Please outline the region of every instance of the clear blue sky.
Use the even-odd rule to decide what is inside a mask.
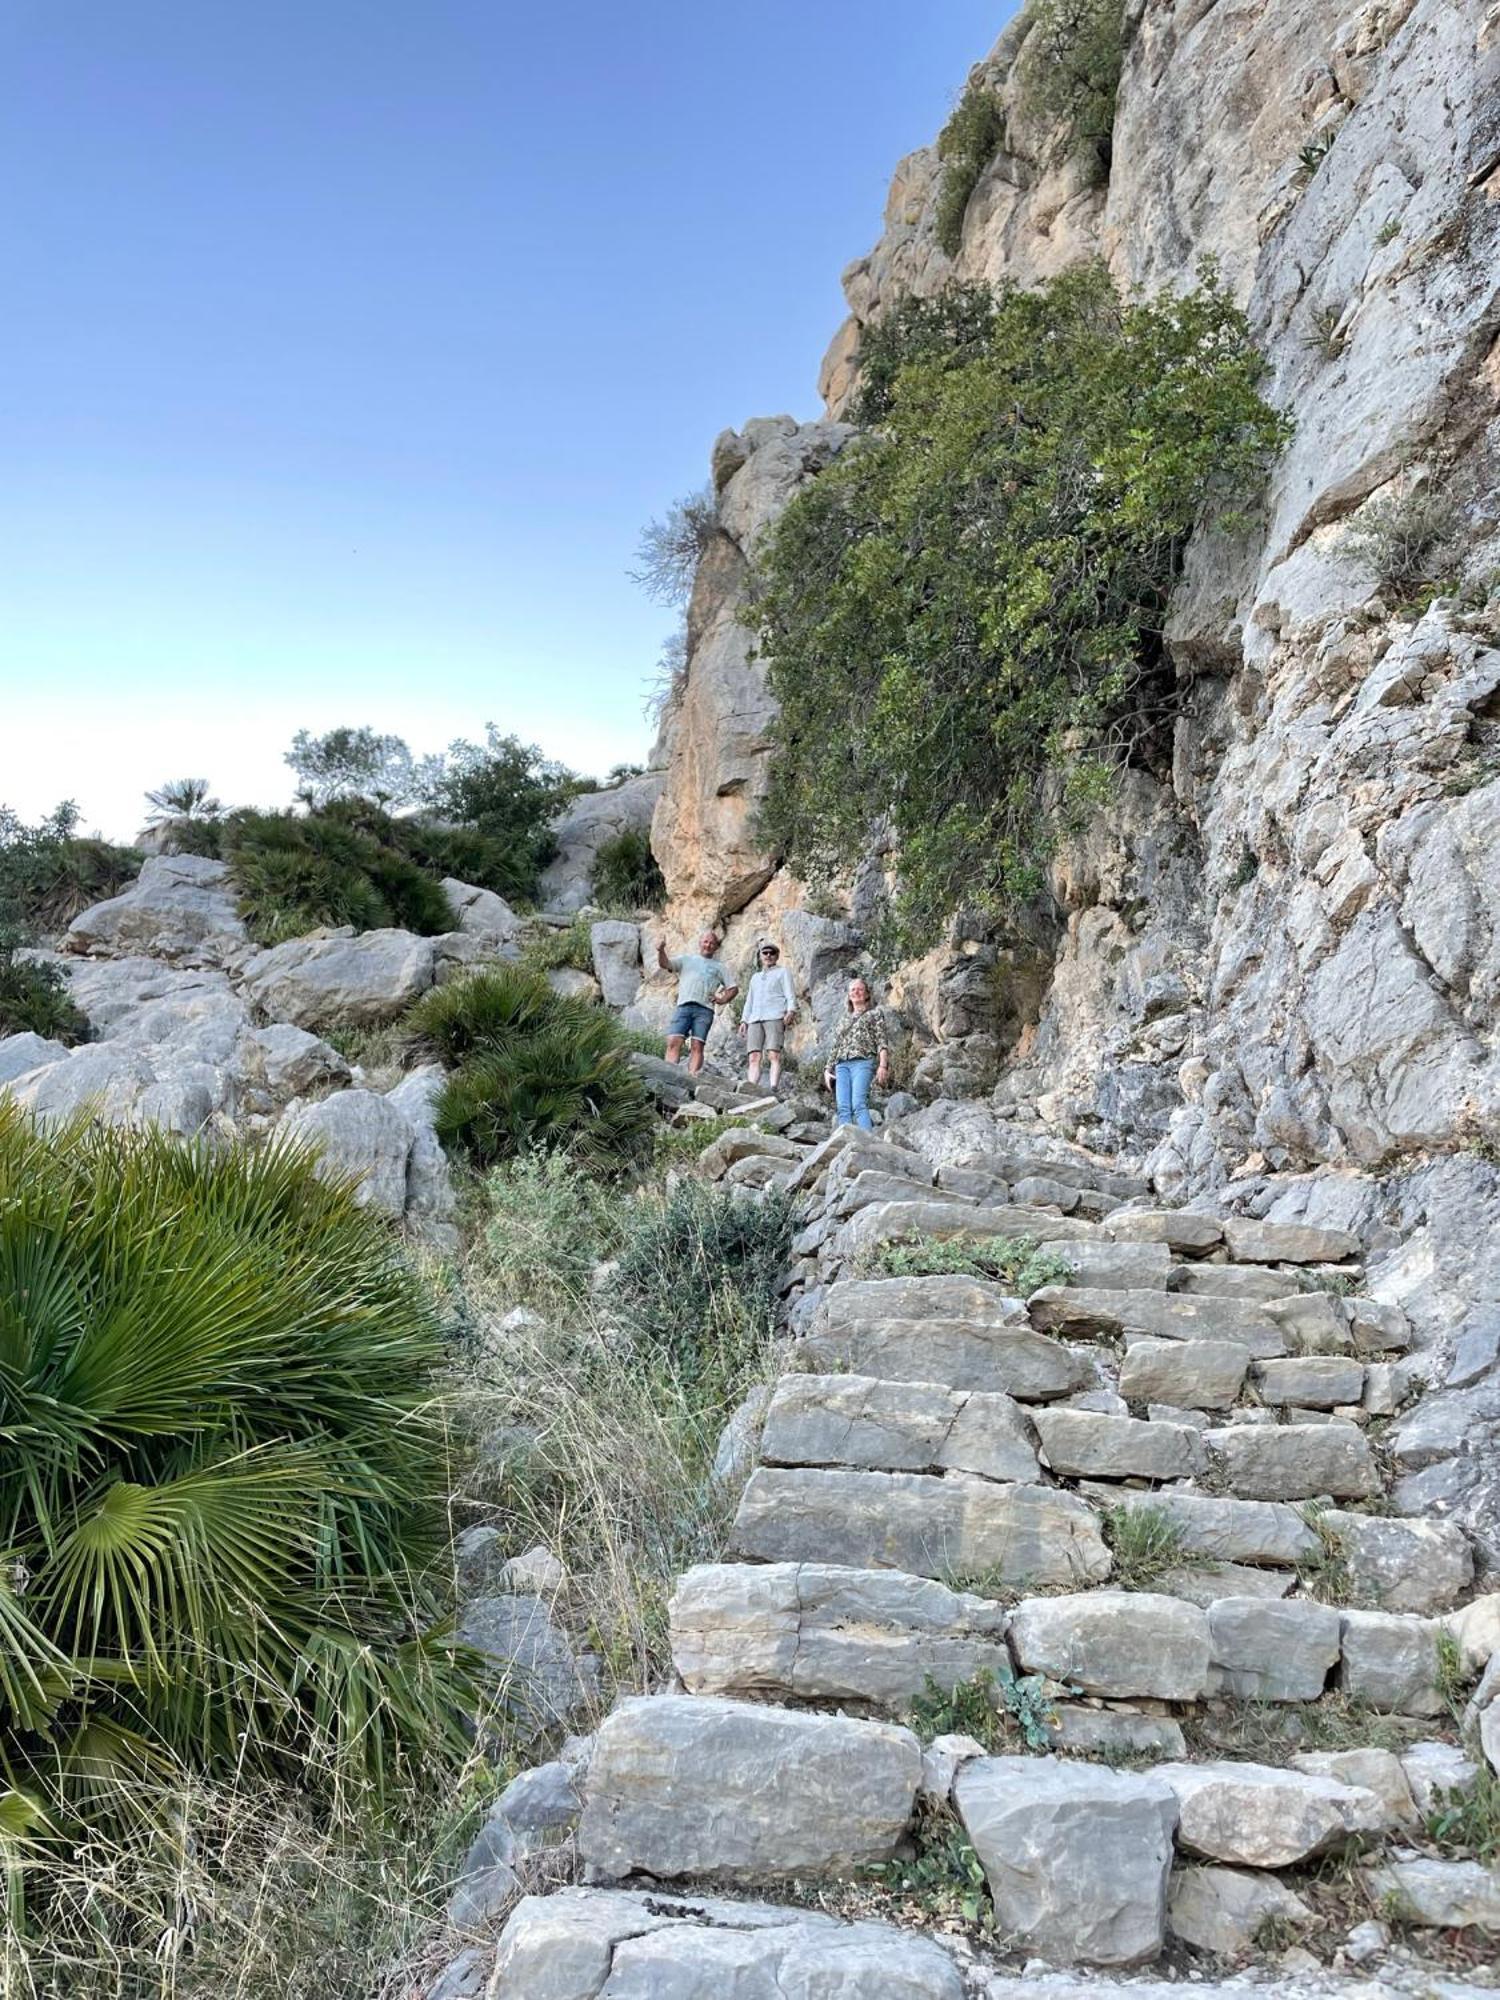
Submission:
[[[842,310],[837,273],[875,240],[891,167],[935,132],[964,76],[1014,10],[1008,0],[767,0],[737,8],[690,0],[524,7],[484,0],[0,0],[0,797],[33,815],[71,793],[91,823],[120,837],[139,823],[141,790],[173,775],[207,775],[231,802],[285,800],[290,781],[279,756],[295,728],[368,721],[429,750],[492,719],[585,769],[644,752],[643,690],[670,619],[626,580],[641,522],[702,480],[716,430],[759,413],[816,414],[815,370]]]

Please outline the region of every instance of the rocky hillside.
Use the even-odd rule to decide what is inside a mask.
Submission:
[[[933,146],[897,166],[880,241],[843,275],[851,312],[822,365],[826,421],[758,420],[718,439],[711,459],[721,531],[701,564],[691,609],[689,670],[667,732],[668,771],[653,830],[678,925],[728,916],[733,950],[774,928],[813,1003],[803,1036],[818,1039],[860,945],[859,900],[832,912],[755,845],[755,808],[766,787],[770,698],[743,611],[748,551],[791,494],[847,445],[862,335],[907,295],[933,296],[954,279],[1033,284],[1084,258],[1101,258],[1125,286],[1189,285],[1203,258],[1215,258],[1269,364],[1267,395],[1296,424],[1254,527],[1191,548],[1166,632],[1179,698],[1169,774],[1125,773],[1112,806],[1053,865],[1051,947],[1039,964],[992,931],[962,935],[891,982],[912,1036],[907,1078],[920,1095],[992,1093],[997,1117],[1033,1103],[1053,1130],[1129,1156],[1161,1195],[1363,1230],[1381,1252],[1404,1236],[1385,1282],[1414,1307],[1445,1390],[1397,1442],[1412,1476],[1401,1503],[1467,1510],[1500,1557],[1489,1457],[1500,1420],[1495,1361],[1500,1259],[1491,1246],[1500,1104],[1495,1042],[1500,972],[1500,618],[1491,583],[1500,559],[1500,11],[1491,5],[1396,0],[1341,16],[1298,0],[1133,5],[1106,174],[1076,155],[1059,161],[1021,86],[1028,21],[1016,21],[971,78],[1004,106],[1004,136],[970,197],[955,256],[938,247],[943,167]],[[1453,589],[1417,608],[1383,598],[1360,536],[1413,495],[1436,494],[1452,541]]]

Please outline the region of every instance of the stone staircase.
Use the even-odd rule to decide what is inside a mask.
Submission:
[[[1369,1925],[1500,1926],[1500,1870],[1414,1850],[1423,1811],[1478,1770],[1450,1740],[1454,1691],[1500,1648],[1500,1595],[1474,1600],[1472,1550],[1456,1525],[1386,1515],[1379,1431],[1405,1390],[1405,1318],[1363,1292],[1358,1242],[1339,1231],[1149,1208],[1144,1186],[1055,1144],[938,1168],[896,1140],[840,1131],[816,1146],[771,1145],[758,1184],[788,1186],[807,1203],[789,1288],[795,1366],[775,1384],[725,1560],[687,1571],[670,1601],[671,1651],[680,1691],[625,1700],[600,1725],[588,1766],[576,1842],[587,1887],[521,1902],[503,1934],[488,2000],[805,1995],[935,2000],[1010,1989],[1007,1964],[1136,1968],[1184,1946],[1231,1958],[1272,1936],[1291,1941],[1312,1912],[1298,1886],[1324,1856],[1353,1856]],[[930,1936],[808,1910],[809,1889],[896,1866],[935,1825],[959,1831],[984,1868],[996,1941],[984,1974]],[[872,1274],[877,1251],[930,1238],[1023,1239],[1052,1278],[1023,1298],[996,1279]],[[1340,1748],[1314,1748],[1327,1732],[1291,1726],[1275,1763],[1215,1754],[1215,1724],[1248,1706],[1273,1718],[1337,1708]],[[913,1728],[913,1711],[971,1717],[986,1708],[989,1740]],[[1360,1718],[1378,1719],[1400,1751],[1357,1741]],[[737,1900],[791,1883],[799,1898],[774,1906]]]

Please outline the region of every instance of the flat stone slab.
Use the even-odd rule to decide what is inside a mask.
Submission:
[[[993,1480],[1037,1482],[1038,1460],[1026,1417],[1012,1398],[994,1393],[956,1391],[938,1383],[890,1382],[856,1375],[789,1375],[778,1383],[766,1418],[761,1449],[762,1460],[771,1464],[817,1466],[836,1465],[907,1471],[964,1471]]]
[[[1383,1490],[1379,1471],[1364,1432],[1352,1423],[1335,1421],[1313,1424],[1236,1424],[1205,1433],[1205,1441],[1233,1494],[1249,1500],[1303,1500],[1326,1494],[1339,1498],[1371,1497]]]
[[[1363,1396],[1365,1371],[1363,1363],[1351,1357],[1329,1354],[1311,1354],[1269,1360],[1255,1364],[1255,1384],[1262,1403],[1327,1409],[1358,1404]]]
[[[1093,1511],[1078,1498],[1043,1486],[1001,1485],[954,1473],[946,1476],[760,1466],[748,1481],[732,1531],[733,1553],[764,1561],[827,1561],[858,1568],[887,1568],[944,1580],[984,1578],[999,1587],[1079,1587],[1107,1576],[1111,1562]]]
[[[1166,1490],[1147,1494],[1101,1490],[1099,1496],[1110,1504],[1132,1507],[1146,1505],[1162,1512],[1178,1528],[1182,1555],[1226,1562],[1293,1566],[1317,1554],[1321,1540],[1295,1507],[1282,1503],[1252,1501]]]
[[[1237,1301],[1243,1304],[1262,1304],[1282,1299],[1299,1290],[1296,1274],[1263,1266],[1232,1264],[1210,1259],[1174,1266],[1170,1288],[1182,1295],[1204,1298],[1211,1297]]]
[[[1184,1851],[1206,1859],[1249,1868],[1285,1868],[1363,1836],[1379,1833],[1385,1825],[1384,1805],[1373,1793],[1329,1778],[1250,1763],[1224,1762],[1159,1764],[1152,1774],[1172,1789],[1180,1809],[1177,1840]]]
[[[1294,1702],[1319,1700],[1340,1657],[1341,1623],[1338,1610],[1310,1600],[1268,1601],[1262,1596],[1227,1597],[1212,1604],[1207,1614],[1215,1691],[1243,1699]]]
[[[1181,1597],[1206,1609],[1225,1598],[1254,1597],[1264,1602],[1284,1598],[1296,1582],[1296,1576],[1289,1571],[1229,1562],[1178,1564],[1157,1578],[1155,1588],[1163,1593]]]
[[[949,1955],[929,1939],[877,1922],[846,1923],[806,1910],[696,1897],[689,1901],[653,1893],[571,1888],[519,1902],[502,1932],[485,2000],[678,2000],[793,2000],[793,1996],[834,2000],[963,2000],[963,1983]]]
[[[965,1765],[953,1783],[954,1804],[987,1874],[1000,1930],[1019,1946],[1056,1964],[1129,1965],[1156,1957],[1162,1948],[1176,1809],[1173,1793],[1152,1774],[1127,1773],[1050,1758],[978,1758]]]
[[[997,1238],[1087,1242],[1097,1234],[1097,1224],[1060,1215],[1050,1209],[1019,1204],[983,1207],[957,1200],[918,1199],[874,1204],[862,1209],[839,1230],[832,1248],[837,1259],[856,1263],[888,1243],[911,1242],[923,1238],[979,1240]]]
[[[1226,1217],[1223,1223],[1223,1234],[1231,1256],[1238,1262],[1310,1264],[1337,1263],[1360,1255],[1360,1240],[1347,1231],[1301,1224],[1278,1223],[1241,1217]]]
[[[1192,1427],[1073,1409],[1043,1409],[1035,1412],[1035,1425],[1046,1461],[1053,1472],[1064,1477],[1174,1479],[1190,1477],[1203,1462],[1202,1434]]]
[[[1148,1754],[1159,1759],[1179,1759],[1186,1756],[1186,1740],[1179,1724],[1167,1716],[1145,1713],[1131,1708],[1062,1702],[1055,1705],[1049,1729],[1055,1747],[1066,1753],[1116,1755],[1121,1753]]]
[[[1029,1402],[1069,1395],[1093,1384],[1093,1361],[1030,1327],[1022,1303],[998,1286],[976,1281],[939,1278],[862,1281],[832,1286],[801,1350],[815,1366],[887,1381],[939,1382],[955,1389],[1010,1395]]]
[[[1178,1251],[1199,1252],[1211,1249],[1223,1241],[1223,1227],[1218,1219],[1187,1210],[1157,1209],[1123,1209],[1105,1217],[1103,1227],[1112,1240],[1122,1243],[1157,1243]]]
[[[1221,1410],[1231,1408],[1241,1393],[1251,1357],[1239,1343],[1211,1340],[1167,1340],[1144,1336],[1129,1342],[1119,1372],[1119,1392],[1128,1402],[1161,1403],[1203,1410]]]
[[[1011,1613],[1011,1639],[1017,1660],[1025,1671],[1042,1673],[1085,1694],[1109,1698],[1149,1697],[1162,1700],[1197,1701],[1210,1686],[1210,1627],[1208,1614],[1179,1598],[1147,1592],[1098,1590],[1024,1601]]]
[[[1419,1858],[1374,1866],[1363,1870],[1363,1879],[1376,1908],[1389,1905],[1401,1921],[1433,1928],[1481,1928],[1500,1931],[1500,1869],[1477,1862]]]
[[[1039,1254],[1059,1258],[1070,1266],[1070,1284],[1095,1289],[1140,1289],[1165,1291],[1171,1269],[1171,1252],[1163,1241],[1107,1241],[1066,1242],[1059,1240],[1045,1240],[1039,1244]]]
[[[1273,1358],[1287,1353],[1287,1338],[1281,1327],[1259,1306],[1169,1292],[1092,1290],[1088,1288],[1047,1286],[1031,1296],[1028,1302],[1029,1321],[1040,1330],[1081,1338],[1147,1336],[1158,1339],[1231,1341],[1253,1358]]]
[[[774,1563],[762,1565],[703,1565],[683,1574],[669,1605],[672,1658],[679,1677],[693,1694],[742,1696],[787,1695],[800,1699],[861,1700],[899,1711],[931,1680],[946,1691],[986,1670],[1002,1678],[1009,1670],[1006,1612],[991,1600],[948,1589],[941,1583],[891,1570],[864,1570],[819,1563]]]
[[[617,1707],[599,1728],[588,1770],[578,1840],[581,1857],[595,1879],[613,1881],[639,1872],[668,1879],[706,1874],[747,1882],[790,1874],[838,1876],[889,1858],[912,1816],[921,1774],[921,1749],[911,1732],[897,1725],[686,1695],[634,1697]]]

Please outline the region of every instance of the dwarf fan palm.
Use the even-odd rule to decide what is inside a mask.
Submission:
[[[427,1395],[440,1335],[430,1304],[392,1242],[343,1187],[319,1182],[308,1158],[280,1148],[214,1153],[158,1135],[73,1127],[47,1132],[0,1104],[0,1808],[62,1825],[118,1806],[141,1779],[183,1758],[208,1767],[313,1759],[382,1784],[401,1758],[428,1756],[452,1728],[463,1679],[430,1626],[423,1571],[435,1548],[441,1460]]]

